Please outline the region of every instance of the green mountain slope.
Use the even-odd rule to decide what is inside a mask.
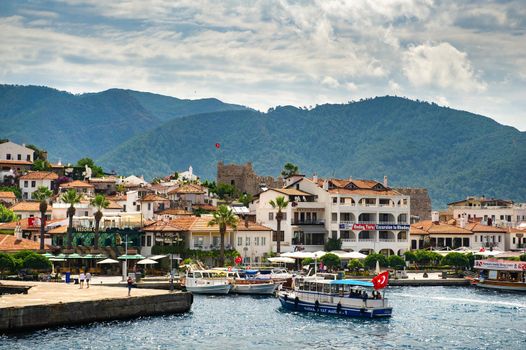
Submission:
[[[64,161],[75,161],[83,156],[97,157],[113,149],[131,137],[152,129],[171,119],[193,114],[244,108],[240,106],[226,104],[214,99],[192,100],[182,100],[165,96],[120,89],[112,89],[102,92],[77,95],[45,87],[0,85],[0,138],[7,138],[20,143],[32,143],[47,150],[53,160],[60,158]]]
[[[290,107],[279,107],[266,113],[251,111],[234,111],[203,114],[170,121],[155,129],[133,138],[99,159],[107,167],[125,173],[133,173],[152,177],[193,166],[196,172],[205,178],[215,178],[216,161],[235,162],[253,161],[256,171],[262,174],[278,174],[283,164],[288,161],[298,164],[306,175],[316,172],[321,176],[329,176],[382,179],[387,174],[391,186],[428,187],[436,208],[446,203],[474,193],[526,201],[526,135],[511,127],[503,126],[488,118],[466,112],[396,97],[382,97],[343,105],[323,105],[309,111]],[[215,143],[222,143],[219,150],[214,147]]]

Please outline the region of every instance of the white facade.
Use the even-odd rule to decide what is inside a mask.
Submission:
[[[234,247],[241,255],[244,264],[261,264],[264,257],[267,257],[271,251],[272,243],[272,230],[258,230],[246,229],[242,221],[238,225],[237,230],[234,234]]]
[[[269,200],[275,200],[279,196],[284,196],[292,203],[283,211],[284,218],[280,225],[284,235],[284,240],[281,244],[281,251],[285,252],[300,249],[311,251],[324,250],[324,244],[328,238],[342,238],[342,249],[367,253],[372,252],[381,252],[385,254],[400,254],[409,249],[409,234],[410,200],[408,196],[392,191],[373,190],[359,191],[330,189],[330,180],[321,185],[316,179],[299,178],[294,182],[289,182],[288,189],[271,189],[260,194],[259,200],[255,202],[251,209],[255,210],[257,222],[276,230],[276,222],[275,218],[277,211],[269,204]],[[273,250],[276,251],[276,245],[273,241]]]
[[[23,145],[19,145],[10,141],[0,144],[0,160],[13,160],[33,162],[34,150],[28,148]]]
[[[453,218],[458,219],[465,216],[468,220],[473,219],[482,218],[482,223],[487,225],[491,223],[491,225],[501,227],[518,227],[522,222],[526,222],[526,203],[519,203],[506,206],[484,207],[458,206],[452,207],[452,212]]]
[[[28,180],[21,178],[19,181],[19,187],[21,190],[23,199],[33,199],[32,195],[39,187],[43,186],[47,188],[52,191],[53,190],[52,185],[53,181],[49,179],[28,179]]]

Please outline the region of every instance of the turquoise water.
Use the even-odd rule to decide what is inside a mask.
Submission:
[[[388,290],[387,295],[394,308],[393,318],[378,320],[353,319],[311,314],[299,314],[282,310],[277,298],[241,296],[195,296],[192,312],[182,315],[143,318],[131,321],[120,321],[94,324],[86,326],[58,328],[13,336],[0,336],[0,349],[213,349],[356,349],[385,348],[400,349],[526,349],[526,294],[501,293],[465,287],[395,287]]]

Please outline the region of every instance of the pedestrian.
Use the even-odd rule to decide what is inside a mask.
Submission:
[[[84,272],[81,272],[79,276],[79,281],[80,287],[78,288],[82,289],[83,287],[86,276],[85,276]]]
[[[128,294],[128,296],[131,296],[131,289],[133,285],[133,281],[131,277],[129,276],[127,280]]]
[[[173,292],[174,290],[174,277],[173,273],[170,273],[170,277],[169,281],[170,285],[170,292]]]
[[[92,277],[90,272],[87,272],[85,277],[86,279],[86,288],[89,288],[90,284],[91,277]]]

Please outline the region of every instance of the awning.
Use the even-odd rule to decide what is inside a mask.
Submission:
[[[145,259],[145,257],[139,254],[134,254],[136,255],[122,255],[117,258],[120,260],[125,260],[123,259],[132,260],[138,260]]]
[[[74,254],[70,254],[64,257],[67,259],[81,259],[82,257],[82,256],[76,253],[72,253]]]
[[[330,284],[341,285],[352,285],[357,286],[372,287],[375,285],[371,282],[367,281],[353,280],[348,279],[344,279],[342,280],[334,280],[330,281]]]
[[[97,264],[114,264],[119,263],[119,261],[112,259],[107,259],[97,262]]]
[[[272,258],[267,258],[268,261],[275,263],[295,263],[295,259],[287,257],[274,257]]]

